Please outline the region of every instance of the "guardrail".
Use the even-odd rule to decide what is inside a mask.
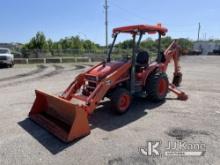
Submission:
[[[15,58],[14,60],[15,64],[42,64],[59,63],[69,63],[86,62],[99,62],[104,60],[104,58],[100,58],[84,57],[49,57],[47,58]],[[113,60],[117,60],[121,58],[118,57],[113,57]]]
[[[14,60],[15,64],[37,64],[44,63],[42,64],[57,63],[69,63],[86,62],[93,62],[93,59],[88,57],[51,57],[49,58],[15,58]]]

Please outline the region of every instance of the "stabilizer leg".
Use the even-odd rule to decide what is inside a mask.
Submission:
[[[184,101],[186,101],[188,99],[188,95],[186,94],[182,91],[178,89],[175,85],[171,84],[169,84],[169,91],[170,91],[177,95],[177,99]]]

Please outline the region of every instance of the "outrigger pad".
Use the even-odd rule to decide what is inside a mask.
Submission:
[[[74,140],[75,139],[88,135],[90,132],[89,124],[88,121],[87,114],[80,106],[72,104],[72,103],[66,100],[59,97],[50,95],[45,93],[41,91],[36,90],[36,99],[31,110],[29,114],[30,119],[31,119],[38,124],[46,129],[51,133],[60,139],[65,142],[69,142]]]

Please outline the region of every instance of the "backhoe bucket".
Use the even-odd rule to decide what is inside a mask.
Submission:
[[[74,140],[75,139],[88,135],[90,132],[89,124],[88,121],[87,114],[80,106],[72,104],[72,103],[66,100],[59,97],[53,96],[40,91],[36,91],[36,99],[31,110],[29,114],[29,117],[38,124],[43,127],[63,141],[65,142],[69,142]]]

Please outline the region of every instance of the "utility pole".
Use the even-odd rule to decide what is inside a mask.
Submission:
[[[200,37],[201,25],[199,21],[198,28],[198,42],[200,39]]]
[[[109,8],[108,4],[108,0],[105,0],[105,6],[104,4],[105,14],[105,26],[106,40],[106,48],[108,51],[108,8]]]

